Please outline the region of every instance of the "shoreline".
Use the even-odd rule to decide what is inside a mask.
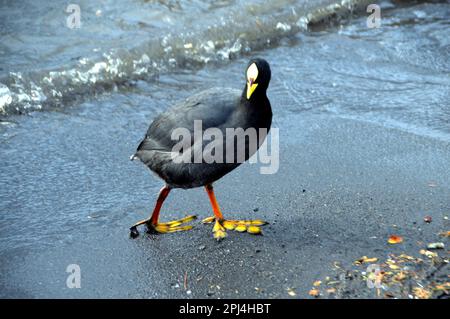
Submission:
[[[314,4],[301,1],[291,6],[289,10],[278,13],[282,8],[270,7],[262,11],[261,19],[257,16],[258,10],[250,6],[245,9],[254,14],[250,20],[241,18],[242,12],[226,21],[225,25],[216,26],[186,34],[181,29],[180,34],[169,33],[154,39],[142,41],[133,47],[126,49],[119,47],[110,49],[102,54],[83,55],[56,67],[48,67],[30,71],[10,70],[5,74],[0,74],[0,118],[7,118],[12,115],[21,115],[36,111],[57,110],[64,109],[69,105],[82,102],[98,95],[118,90],[122,87],[133,86],[138,80],[149,80],[160,75],[183,69],[199,69],[207,65],[228,62],[237,58],[262,50],[272,48],[283,39],[291,37],[300,32],[307,31],[310,26],[329,25],[348,17],[358,15],[366,4],[371,2],[367,0],[346,0],[342,1],[324,0]],[[274,17],[270,14],[270,9],[277,11]],[[233,22],[239,17],[240,23]]]

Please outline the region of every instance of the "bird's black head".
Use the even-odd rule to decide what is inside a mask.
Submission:
[[[246,90],[246,97],[249,101],[253,96],[265,96],[271,77],[271,72],[269,64],[266,60],[259,58],[253,58],[249,63],[246,69],[246,79],[247,83]]]

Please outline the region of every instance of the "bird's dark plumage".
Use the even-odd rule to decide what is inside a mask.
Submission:
[[[255,153],[264,140],[271,126],[272,114],[270,103],[266,95],[271,76],[269,64],[264,59],[252,59],[246,69],[246,85],[243,91],[225,88],[213,88],[194,95],[168,109],[153,121],[132,159],[138,158],[167,183],[160,191],[150,218],[135,223],[130,229],[130,236],[134,238],[140,235],[136,227],[146,224],[149,231],[160,233],[170,233],[192,229],[192,225],[185,225],[195,219],[194,215],[170,222],[159,222],[159,215],[164,202],[172,188],[190,188],[204,186],[210,200],[214,216],[203,219],[204,224],[215,221],[213,229],[214,238],[220,240],[226,237],[226,230],[245,231],[252,234],[262,234],[260,226],[268,224],[261,220],[225,220],[215,196],[212,183],[231,171]],[[204,151],[209,147],[209,153]],[[236,133],[239,129],[242,134]],[[232,134],[230,139],[230,129]]]
[[[192,188],[211,184],[241,164],[242,163],[207,163],[203,161],[199,163],[176,163],[173,159],[173,149],[179,140],[172,140],[172,132],[178,128],[185,128],[194,136],[194,120],[201,120],[203,132],[209,128],[219,128],[226,137],[226,128],[240,128],[244,129],[253,128],[257,130],[261,128],[270,129],[272,117],[271,106],[266,94],[271,75],[270,67],[266,61],[261,59],[252,59],[247,68],[255,64],[257,68],[257,76],[251,84],[256,84],[254,91],[248,99],[248,82],[243,91],[227,88],[213,88],[194,95],[176,104],[155,118],[149,128],[145,137],[140,144],[134,156],[138,158],[154,172],[166,182],[170,188]],[[197,150],[194,144],[201,146],[192,138],[187,145]],[[246,143],[245,161],[252,155]],[[235,152],[236,149],[227,149],[223,147],[224,152]],[[204,148],[210,141],[200,141]],[[247,73],[247,83],[250,77]]]

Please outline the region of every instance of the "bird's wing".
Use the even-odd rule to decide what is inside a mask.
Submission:
[[[199,93],[190,97],[183,101],[176,104],[155,118],[148,130],[146,136],[139,146],[137,151],[144,150],[148,150],[171,151],[173,147],[178,141],[172,139],[172,132],[178,128],[186,128],[191,134],[193,144],[194,120],[202,120],[202,130],[214,127],[223,127],[231,117],[239,102],[241,92],[237,90],[233,89],[213,88]]]

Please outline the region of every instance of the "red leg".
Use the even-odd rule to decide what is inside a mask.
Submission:
[[[212,185],[211,186],[210,184],[205,186],[206,191],[209,197],[211,204],[215,217],[215,224],[213,228],[214,237],[218,240],[220,240],[226,237],[227,235],[225,229],[222,224],[222,223],[224,219],[219,206],[215,197],[215,196]]]
[[[162,205],[164,201],[167,197],[171,189],[167,186],[165,186],[160,190],[159,194],[155,207],[151,216],[150,219],[142,220],[133,225],[130,229],[130,236],[131,238],[135,238],[140,235],[139,234],[137,227],[143,224],[146,224],[150,226],[155,225],[158,223],[159,216]]]
[[[160,190],[159,194],[156,204],[149,222],[150,222],[151,225],[155,225],[158,223],[160,211],[162,206],[170,191],[170,188],[166,186],[165,186]]]
[[[209,217],[203,220],[203,223],[211,223],[215,221],[213,229],[214,236],[218,241],[226,237],[226,230],[232,230],[240,232],[247,232],[251,234],[262,234],[260,226],[266,225],[267,222],[260,220],[226,220],[224,219],[221,211],[215,196],[212,185],[206,185],[205,188],[210,200],[212,208],[214,213],[214,217]]]
[[[141,225],[146,224],[149,231],[160,233],[170,233],[180,231],[189,230],[193,227],[189,225],[183,225],[197,218],[193,215],[187,216],[181,219],[173,221],[161,223],[159,221],[159,216],[161,208],[171,189],[167,186],[164,186],[160,191],[154,208],[151,216],[149,219],[143,220],[133,225],[130,229],[130,236],[133,238],[137,237],[139,234],[137,227]]]
[[[214,214],[217,220],[221,221],[223,220],[223,216],[215,196],[212,185],[206,185],[205,188],[210,200]]]

